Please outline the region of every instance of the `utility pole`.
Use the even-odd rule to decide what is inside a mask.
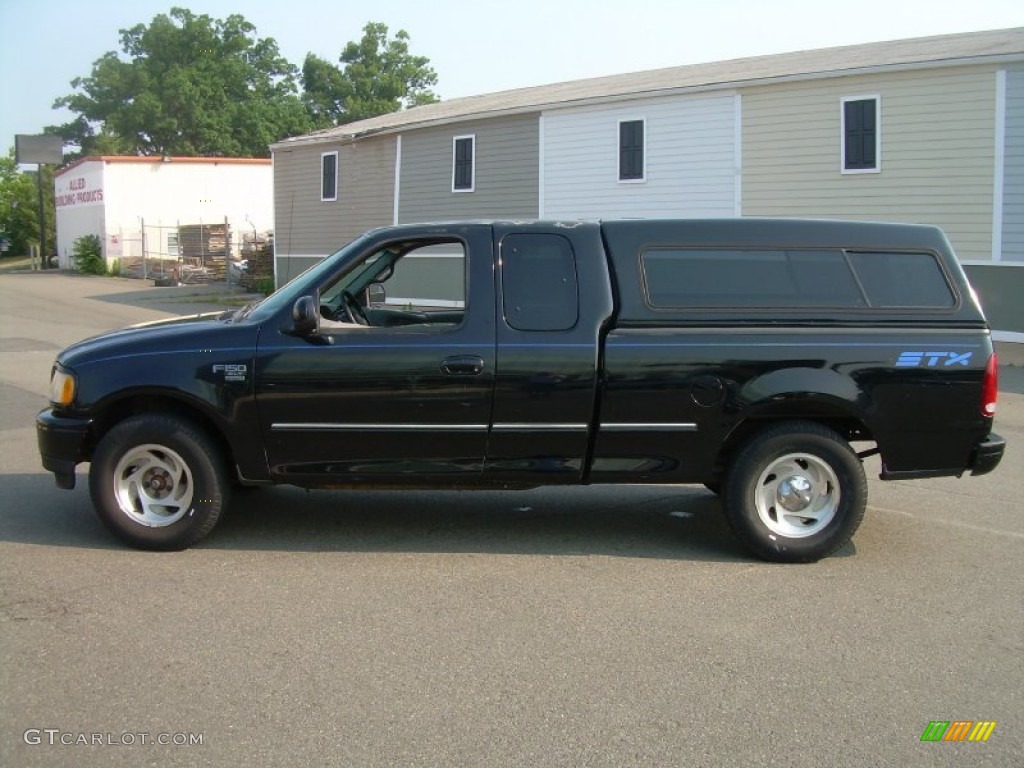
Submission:
[[[37,169],[38,204],[39,240],[39,244],[41,260],[41,269],[45,270],[49,268],[46,244],[45,215],[43,185],[43,163],[38,163]]]

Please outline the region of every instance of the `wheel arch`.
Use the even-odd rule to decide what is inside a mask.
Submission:
[[[97,405],[86,447],[87,454],[91,458],[99,441],[118,424],[133,416],[148,413],[163,413],[187,420],[203,431],[220,449],[227,468],[234,474],[235,461],[233,448],[218,420],[202,402],[183,395],[162,390],[139,390],[120,394]]]
[[[715,479],[721,478],[737,453],[761,431],[778,423],[790,421],[813,422],[834,430],[848,442],[863,441],[876,442],[875,434],[863,416],[846,401],[829,395],[818,394],[811,396],[802,395],[782,396],[751,406],[745,410],[743,416],[734,423],[722,441],[715,462]]]

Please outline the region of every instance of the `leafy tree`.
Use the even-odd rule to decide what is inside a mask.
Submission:
[[[341,67],[308,53],[302,69],[303,99],[315,128],[330,127],[437,101],[437,96],[429,88],[437,84],[437,76],[426,57],[412,55],[409,51],[409,35],[402,29],[389,39],[387,24],[370,22],[363,29],[364,34],[360,42],[349,42],[338,57]]]
[[[123,55],[110,51],[94,62],[91,75],[70,82],[76,92],[56,100],[54,107],[66,107],[79,115],[67,125],[46,128],[80,147],[83,154],[113,153],[146,155],[267,156],[269,143],[310,130],[309,119],[297,92],[297,69],[280,55],[274,39],[256,37],[256,28],[238,13],[221,20],[176,7],[167,15],[157,15],[148,26],[141,24],[119,31]]]
[[[103,275],[107,274],[107,266],[102,254],[102,247],[100,238],[96,235],[82,235],[73,242],[73,256],[75,264],[81,272],[88,274]]]
[[[21,173],[16,163],[14,147],[11,147],[6,157],[0,157],[0,230],[6,234],[9,244],[8,255],[24,255],[28,250],[28,244],[39,241],[38,212],[38,193],[35,172]],[[49,251],[55,247],[54,230],[53,185],[53,168],[44,165],[43,174],[44,206],[46,211],[47,245]]]

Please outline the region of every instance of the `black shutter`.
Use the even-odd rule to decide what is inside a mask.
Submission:
[[[644,176],[644,120],[620,122],[619,160],[619,180],[642,180]]]
[[[322,194],[321,196],[323,200],[332,200],[337,198],[337,155],[333,154],[322,155]]]
[[[473,162],[474,142],[473,138],[461,138],[455,140],[453,188],[457,190],[468,190],[473,188]]]
[[[876,146],[877,142],[877,103],[873,98],[868,100],[850,101],[844,103],[845,143],[844,169],[850,170],[873,169],[877,168]]]

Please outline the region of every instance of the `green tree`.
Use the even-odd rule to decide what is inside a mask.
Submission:
[[[175,7],[166,15],[157,15],[148,26],[141,24],[119,31],[123,57],[112,50],[94,62],[91,75],[70,82],[76,92],[56,100],[54,107],[67,107],[78,116],[68,124],[46,128],[81,147],[82,154],[119,153],[146,155],[221,156],[269,156],[269,143],[308,131],[312,127],[297,91],[297,69],[281,56],[274,39],[256,37],[256,28],[237,13],[220,20]]]
[[[343,124],[437,101],[437,96],[429,88],[437,84],[437,76],[426,57],[412,55],[409,51],[409,35],[402,29],[389,39],[387,24],[370,22],[363,29],[364,34],[360,42],[349,42],[339,56],[340,67],[312,54],[307,54],[302,70],[303,99],[315,128],[323,128]]]
[[[100,238],[96,235],[91,234],[81,236],[74,241],[73,248],[73,256],[75,264],[80,271],[87,274],[104,275],[108,272],[107,266],[102,254],[102,244]]]
[[[38,243],[39,236],[38,217],[38,193],[35,172],[21,172],[16,164],[14,147],[11,147],[6,157],[0,157],[0,229],[6,236],[9,242],[8,255],[24,255],[28,250],[29,243]],[[53,168],[44,165],[43,174],[44,206],[46,211],[47,247],[51,251],[55,248],[53,194]]]

